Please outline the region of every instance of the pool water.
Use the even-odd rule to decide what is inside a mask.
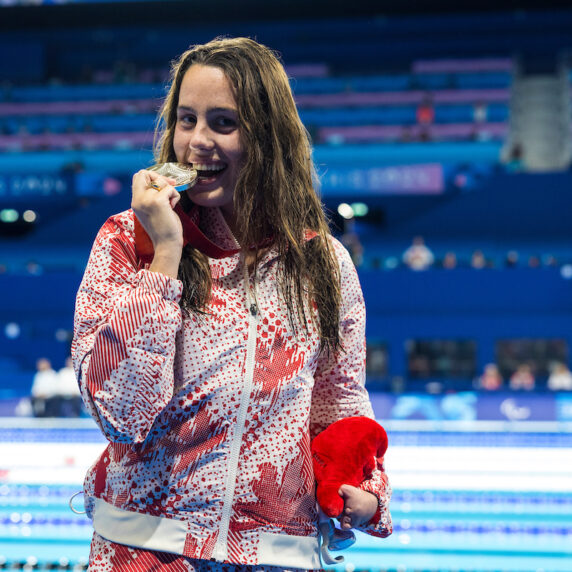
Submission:
[[[393,489],[391,508],[394,525],[394,534],[386,539],[377,539],[359,533],[355,546],[343,552],[345,562],[332,568],[347,571],[357,570],[415,572],[572,572],[572,433],[559,427],[514,426],[449,428],[403,424],[388,428],[390,445],[386,458],[386,467]],[[92,528],[87,516],[73,513],[68,504],[71,496],[81,489],[84,472],[104,448],[104,440],[90,420],[73,421],[21,420],[3,419],[0,424],[0,568],[14,567],[22,569],[86,569]],[[75,499],[74,506],[83,508],[80,497]]]

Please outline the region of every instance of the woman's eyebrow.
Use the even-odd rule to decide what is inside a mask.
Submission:
[[[180,106],[177,106],[177,111],[189,112],[193,112],[194,110],[190,107],[182,105],[178,105]]]
[[[237,108],[233,107],[217,106],[218,107],[208,108],[207,113],[219,112],[227,112],[236,113],[238,112]],[[187,112],[195,112],[195,110],[191,107],[183,105],[179,105],[177,108],[178,111]]]

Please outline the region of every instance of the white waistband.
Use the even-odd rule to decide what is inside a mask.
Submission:
[[[135,547],[172,553],[183,555],[188,528],[186,521],[161,517],[120,509],[99,498],[93,498],[93,526],[97,534],[110,541]],[[257,564],[262,565],[290,567],[306,569],[316,569],[321,568],[318,537],[300,536],[259,532]]]
[[[93,517],[93,528],[101,536],[113,542],[146,549],[183,554],[188,529],[186,521],[161,517],[120,509],[99,498],[94,498]]]

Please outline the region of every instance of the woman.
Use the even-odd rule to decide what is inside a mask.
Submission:
[[[95,527],[90,560],[91,570],[154,569],[184,570],[241,569],[252,564],[270,570],[319,568],[316,508],[310,446],[310,438],[341,417],[373,414],[364,383],[364,305],[357,277],[347,252],[331,237],[314,188],[309,140],[297,114],[285,71],[271,50],[247,38],[216,40],[185,52],[173,66],[172,83],[161,114],[157,161],[190,164],[199,172],[196,184],[180,196],[168,178],[144,169],[133,177],[132,210],[111,217],[99,232],[78,294],[73,348],[75,365],[87,407],[111,444],[88,472],[85,483],[86,507]],[[340,519],[343,528],[358,527],[377,536],[390,535],[389,488],[382,466],[358,488],[344,485],[340,491],[345,507]],[[209,256],[183,240],[190,217],[222,253]],[[142,260],[135,239],[134,214],[153,243],[153,256]],[[180,217],[172,210],[179,201],[187,215]]]

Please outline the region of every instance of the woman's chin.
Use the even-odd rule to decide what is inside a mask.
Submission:
[[[197,185],[187,190],[187,195],[192,202],[200,206],[207,207],[218,207],[222,209],[226,207],[232,207],[233,198],[231,193],[227,193],[219,187],[210,188],[205,185],[205,187]]]

